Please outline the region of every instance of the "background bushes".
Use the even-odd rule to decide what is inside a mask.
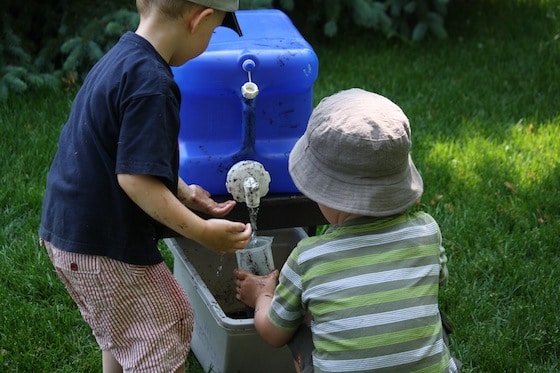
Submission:
[[[44,87],[67,88],[79,85],[91,67],[117,40],[125,30],[134,30],[139,21],[133,0],[98,1],[94,2],[82,0],[75,1],[65,0],[28,1],[4,0],[0,6],[2,37],[0,48],[0,101],[12,93],[22,93],[28,90]],[[350,29],[361,29],[375,36],[395,37],[406,42],[417,42],[429,36],[446,37],[444,21],[448,0],[312,0],[306,1],[284,0],[240,0],[240,9],[277,8],[286,12],[308,40],[338,37]]]
[[[138,21],[133,2],[124,0],[95,2],[62,0],[32,1],[24,4],[15,0],[3,0],[0,16],[2,23],[2,41],[0,47],[0,99],[4,99],[11,93],[21,93],[27,90],[46,86],[56,88],[73,86],[80,83],[82,78],[107,49],[111,47],[124,30],[133,29]]]

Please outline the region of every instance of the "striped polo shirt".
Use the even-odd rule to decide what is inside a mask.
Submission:
[[[316,372],[367,372],[396,371],[446,372],[450,370],[450,354],[442,338],[442,328],[438,305],[440,274],[446,274],[444,261],[445,253],[442,247],[439,227],[431,216],[422,212],[412,212],[394,217],[384,218],[359,218],[331,227],[325,234],[302,240],[291,254],[281,271],[280,279],[269,315],[270,320],[278,327],[286,329],[297,329],[308,310],[312,317],[311,326],[315,348],[313,359]]]

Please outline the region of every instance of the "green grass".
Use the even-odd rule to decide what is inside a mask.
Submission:
[[[558,1],[466,1],[453,1],[447,23],[450,39],[429,41],[413,46],[357,33],[313,44],[321,65],[315,89],[316,100],[348,87],[361,87],[385,95],[400,105],[410,118],[413,132],[413,157],[425,180],[425,192],[420,206],[439,220],[450,261],[451,282],[442,294],[442,307],[457,327],[452,336],[452,350],[465,364],[465,372],[548,372],[560,370],[560,275],[560,105],[560,5]],[[38,92],[0,102],[0,173],[0,372],[100,372],[100,354],[88,329],[53,272],[45,253],[37,247],[37,230],[46,175],[55,150],[58,135],[70,107],[73,93]],[[191,353],[189,371],[202,372]]]

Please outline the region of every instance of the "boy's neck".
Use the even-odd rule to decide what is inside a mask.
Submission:
[[[355,219],[362,217],[362,215],[349,213],[331,208],[321,204],[318,204],[319,208],[326,219],[331,225],[336,225],[341,224],[347,221]]]
[[[172,40],[174,26],[166,23],[158,23],[157,26],[152,18],[142,19],[135,33],[147,40],[162,57],[165,61],[169,62],[171,57],[174,52],[174,44]]]

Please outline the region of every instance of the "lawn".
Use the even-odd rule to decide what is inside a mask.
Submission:
[[[450,262],[451,281],[442,294],[442,307],[455,325],[450,348],[463,363],[465,372],[548,372],[560,370],[560,163],[560,2],[549,0],[483,0],[452,1],[447,22],[448,40],[427,40],[415,46],[365,33],[349,33],[333,40],[312,42],[321,66],[315,88],[315,101],[344,88],[360,87],[385,95],[401,106],[412,122],[413,156],[426,184],[420,207],[434,216],[440,224]],[[57,137],[68,113],[75,92],[42,92],[13,96],[0,104],[1,152],[0,177],[0,372],[100,372],[100,354],[91,333],[56,277],[44,252],[37,245],[37,232],[46,175],[56,147]],[[202,372],[192,354],[188,362],[190,372]],[[173,259],[162,245],[168,264]]]

